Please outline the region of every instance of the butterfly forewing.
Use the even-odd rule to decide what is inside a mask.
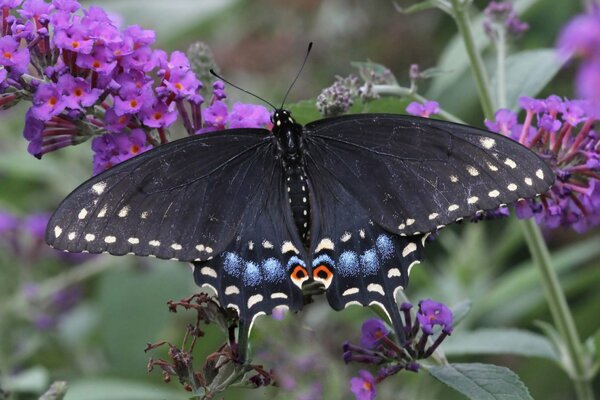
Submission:
[[[92,253],[108,252],[117,255],[129,253],[186,261],[204,260],[222,251],[233,239],[241,218],[263,179],[263,172],[275,169],[274,152],[269,132],[261,129],[239,129],[221,133],[190,137],[161,146],[106,171],[85,182],[63,201],[50,220],[46,234],[46,241],[55,248],[73,252],[88,251]]]
[[[503,204],[511,203],[521,198],[530,198],[547,191],[554,179],[554,174],[546,163],[527,148],[504,136],[467,126],[443,121],[407,116],[379,114],[363,114],[320,120],[305,126],[307,156],[314,164],[315,173],[329,172],[366,210],[372,220],[392,232],[407,235],[436,230],[440,227],[483,210],[491,210]]]

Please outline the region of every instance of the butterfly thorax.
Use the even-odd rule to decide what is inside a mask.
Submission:
[[[296,227],[303,243],[307,245],[309,241],[310,221],[309,187],[302,159],[303,150],[302,133],[302,126],[296,122],[291,116],[290,112],[286,110],[276,110],[272,116],[273,127],[272,132],[277,145],[277,156],[282,162],[284,169],[288,199]]]

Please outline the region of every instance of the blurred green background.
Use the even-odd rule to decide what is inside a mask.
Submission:
[[[32,214],[50,212],[76,186],[92,175],[91,151],[87,143],[45,156],[40,162],[29,155],[22,134],[24,106],[2,112],[0,131],[0,208],[21,217],[24,228],[15,237],[0,239],[0,385],[11,392],[10,399],[36,399],[55,380],[67,380],[70,388],[66,399],[182,399],[189,398],[177,383],[163,384],[160,372],[146,373],[148,357],[165,357],[164,351],[143,352],[146,343],[166,339],[178,345],[194,313],[169,314],[165,301],[183,298],[196,291],[189,268],[184,264],[131,257],[99,256],[69,260],[44,246],[34,232]],[[339,75],[353,73],[350,62],[371,60],[389,66],[401,84],[408,85],[408,67],[415,62],[424,69],[436,66],[456,33],[452,19],[436,10],[409,15],[399,14],[390,0],[330,0],[256,1],[216,0],[122,1],[93,1],[123,19],[123,24],[138,24],[157,32],[157,48],[185,51],[190,44],[200,39],[210,45],[224,77],[278,104],[300,65],[308,42],[316,44],[307,65],[287,103],[314,98]],[[428,260],[413,272],[411,286],[406,293],[410,299],[432,298],[453,305],[470,298],[473,310],[452,336],[459,340],[462,331],[484,327],[515,327],[537,331],[535,320],[551,320],[516,221],[510,219],[482,224],[465,224],[444,230],[427,251]],[[259,319],[252,337],[256,361],[277,369],[282,377],[280,388],[229,391],[225,398],[320,399],[349,399],[348,380],[359,368],[341,362],[341,343],[346,340],[358,341],[361,321],[373,315],[368,309],[352,308],[338,314],[331,310],[323,297],[300,314],[278,321],[265,317]],[[569,231],[555,231],[547,235],[581,334],[585,338],[595,333],[600,307],[600,251],[598,231],[579,236]],[[550,361],[541,358],[464,356],[464,347],[453,355],[450,340],[447,353],[452,360],[483,360],[510,367],[522,377],[536,399],[565,399],[573,396],[571,385],[563,372]],[[431,83],[425,82],[419,92],[474,125],[482,125],[481,113],[465,60],[455,59],[446,63],[445,76]],[[551,48],[562,25],[582,9],[579,2],[547,0],[516,1],[526,12],[521,16],[532,28],[512,45],[516,49]],[[402,373],[379,386],[380,398],[460,398],[425,374]],[[572,95],[573,66],[567,66],[542,94]],[[222,342],[220,332],[209,327],[207,336],[200,341],[196,357],[199,362]],[[229,99],[256,102],[238,91],[228,89]],[[396,112],[403,113],[406,102],[398,101]],[[483,8],[488,1],[475,3]]]

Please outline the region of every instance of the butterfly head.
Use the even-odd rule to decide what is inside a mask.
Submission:
[[[291,115],[291,113],[289,110],[281,109],[276,109],[271,115],[271,121],[273,124],[273,130],[280,129],[284,128],[288,126],[292,126],[297,124]]]

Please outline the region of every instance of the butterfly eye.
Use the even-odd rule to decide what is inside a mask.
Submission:
[[[306,281],[309,277],[307,270],[301,265],[296,265],[293,270],[291,274],[291,278],[295,285],[301,288],[304,281]]]
[[[313,271],[313,279],[320,282],[324,284],[327,289],[330,285],[333,277],[333,273],[331,270],[328,265],[323,264],[319,264]]]

